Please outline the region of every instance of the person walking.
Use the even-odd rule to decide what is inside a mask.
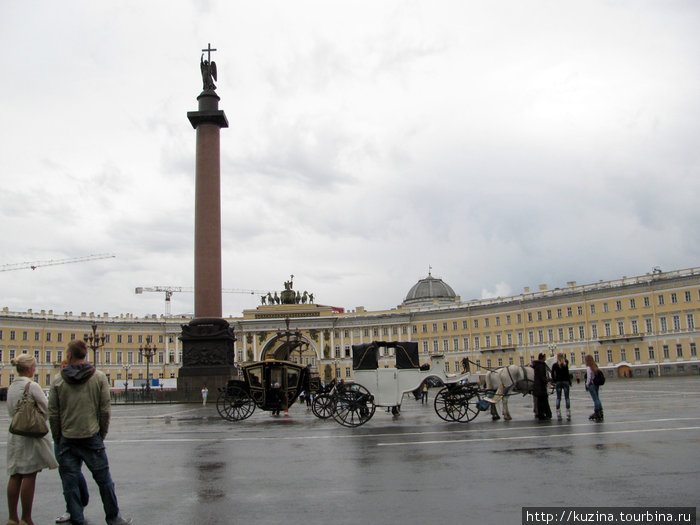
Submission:
[[[208,389],[206,385],[205,384],[201,391],[202,401],[203,406],[206,406],[208,394]]]
[[[594,405],[594,412],[589,416],[589,420],[602,421],[604,418],[603,407],[599,397],[599,387],[596,383],[595,378],[599,371],[599,369],[592,355],[586,354],[584,359],[587,369],[585,387],[593,399]]]
[[[537,418],[540,420],[546,420],[551,419],[552,415],[550,406],[548,400],[548,389],[547,366],[545,361],[546,357],[544,353],[540,353],[537,360],[533,362],[534,374],[533,396],[535,397],[537,410]]]
[[[552,380],[555,386],[556,392],[556,401],[555,408],[558,421],[562,419],[561,411],[560,409],[562,393],[564,394],[567,420],[571,420],[570,401],[570,394],[571,378],[568,367],[568,362],[563,353],[557,353],[557,360],[552,367]]]
[[[33,525],[32,512],[37,473],[45,468],[55,469],[58,465],[52,451],[51,441],[48,435],[38,438],[18,435],[8,432],[7,443],[7,470],[9,477],[7,488],[7,498],[9,514],[8,525]],[[18,403],[24,396],[26,390],[28,399],[33,399],[45,418],[48,412],[47,400],[40,386],[32,380],[36,370],[36,358],[27,354],[22,354],[12,360],[19,377],[14,380],[8,389],[7,396],[7,405],[10,421],[14,416]],[[21,501],[21,520],[18,513],[18,505]]]
[[[51,386],[48,405],[50,429],[54,440],[58,442],[58,461],[64,496],[73,525],[84,525],[85,521],[79,486],[79,475],[83,462],[86,464],[99,488],[108,525],[129,525],[133,520],[121,517],[104,443],[109,427],[111,412],[109,386],[106,375],[85,361],[87,346],[83,340],[73,340],[68,344],[69,362]]]

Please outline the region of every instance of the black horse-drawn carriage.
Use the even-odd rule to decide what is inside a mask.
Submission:
[[[226,387],[219,389],[219,395],[217,401],[217,410],[222,418],[232,421],[243,420],[251,416],[256,407],[279,414],[280,410],[287,410],[297,399],[302,391],[310,389],[310,369],[302,365],[282,360],[266,360],[242,366],[242,379],[229,380]]]

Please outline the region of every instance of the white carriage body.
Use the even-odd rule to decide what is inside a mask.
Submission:
[[[417,368],[380,368],[369,370],[354,370],[354,382],[366,388],[373,396],[375,405],[381,407],[391,407],[400,405],[404,394],[414,391],[429,377],[437,377],[446,384],[458,382],[469,377],[469,373],[448,376],[444,370],[444,355],[431,355],[431,370],[421,370]]]

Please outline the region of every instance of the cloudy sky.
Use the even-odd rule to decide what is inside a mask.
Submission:
[[[295,288],[314,292],[318,303],[345,307],[392,308],[401,302],[412,285],[430,271],[450,284],[463,300],[520,293],[524,286],[580,284],[644,274],[659,265],[664,271],[700,266],[698,235],[700,179],[700,4],[697,0],[576,2],[536,1],[230,1],[61,1],[0,2],[0,93],[4,125],[0,149],[0,265],[112,252],[114,259],[0,272],[0,305],[13,311],[38,310],[148,314],[164,312],[163,294],[134,295],[136,286],[193,286],[193,204],[195,133],[187,119],[201,90],[200,51],[211,41],[218,70],[217,90],[231,127],[221,131],[223,287],[278,291],[293,273]],[[258,305],[258,295],[224,294],[224,316]],[[193,312],[193,294],[175,294],[172,312]]]

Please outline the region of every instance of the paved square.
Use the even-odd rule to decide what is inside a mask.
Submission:
[[[366,425],[353,429],[315,418],[303,405],[293,405],[289,417],[275,417],[257,410],[249,420],[233,423],[220,420],[215,409],[216,393],[210,393],[210,405],[171,405],[115,406],[107,448],[120,505],[125,515],[133,516],[136,524],[271,524],[334,523],[412,524],[475,523],[483,525],[520,523],[521,506],[698,506],[700,479],[700,377],[611,380],[600,391],[607,421],[598,424],[587,420],[593,405],[582,385],[572,385],[572,421],[538,423],[531,415],[531,397],[511,397],[512,422],[492,421],[486,412],[470,423],[447,423],[438,418],[431,404],[437,389],[431,389],[429,406],[405,397],[401,416],[395,418],[380,409]],[[57,470],[38,474],[34,516],[37,525],[48,525],[65,509]],[[105,522],[96,485],[88,478],[92,498],[85,515],[93,524]],[[0,408],[0,458],[5,472],[7,414],[4,402]],[[6,496],[3,486],[0,518],[6,519]]]

